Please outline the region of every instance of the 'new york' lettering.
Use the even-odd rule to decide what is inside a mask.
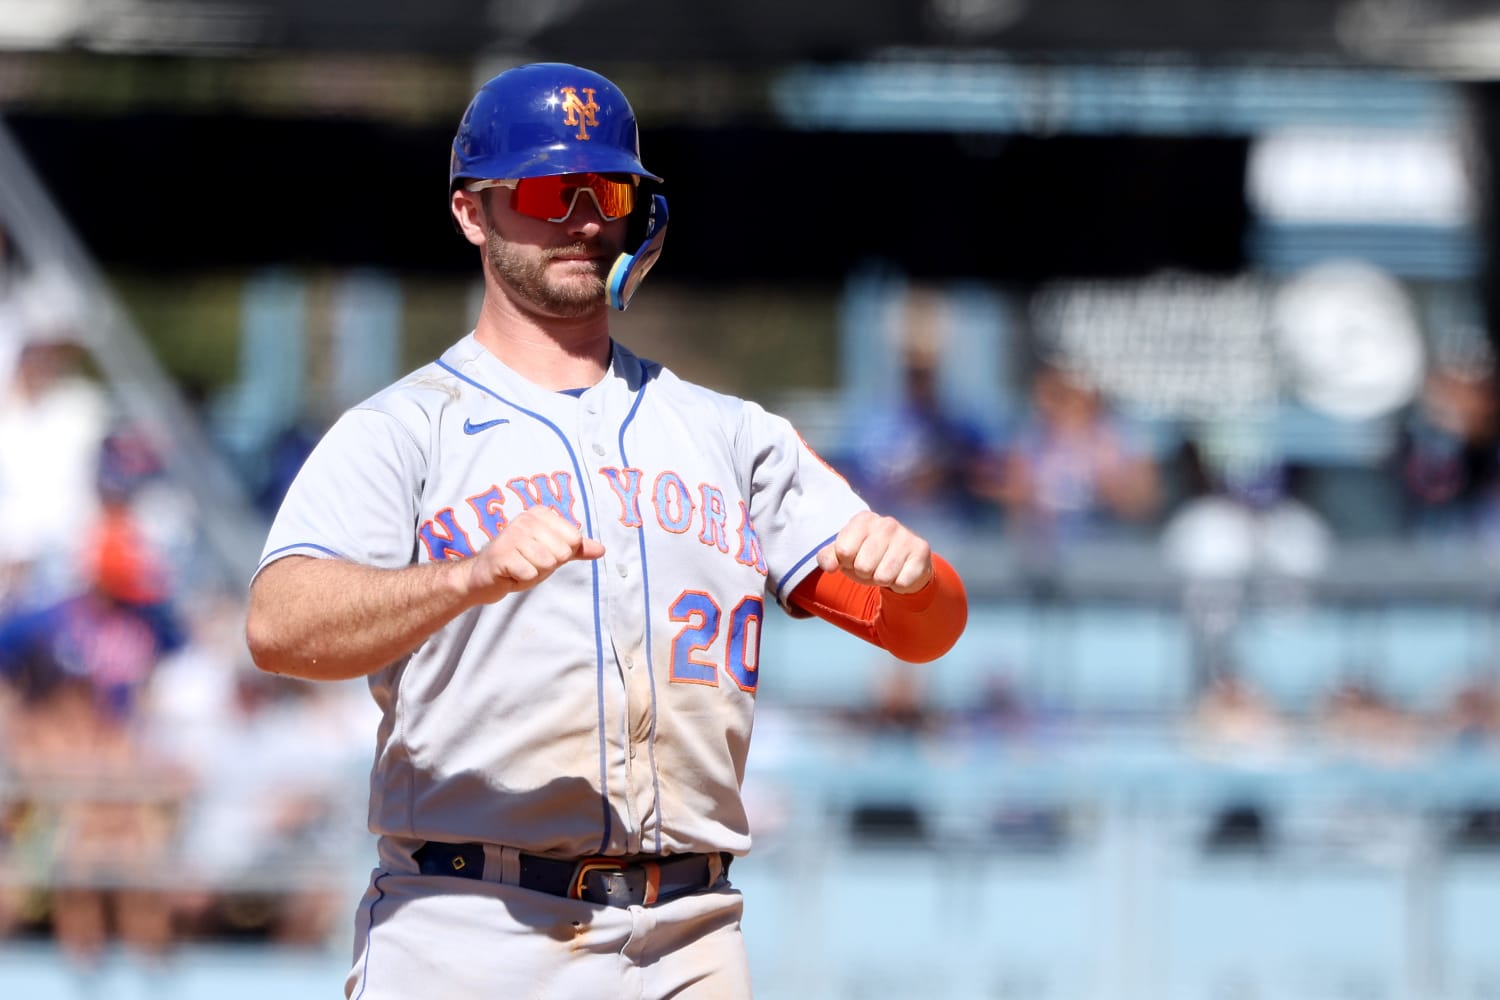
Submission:
[[[641,468],[601,467],[598,471],[602,483],[620,504],[619,522],[627,528],[643,528],[649,523],[661,531],[680,535],[693,532],[700,543],[764,574],[768,571],[760,541],[750,519],[747,504],[738,500],[732,520],[725,490],[706,482],[691,487],[679,473],[665,470],[648,482]],[[496,483],[464,500],[465,517],[486,541],[495,538],[507,524],[508,489],[521,511],[537,506],[550,507],[575,526],[581,524],[575,512],[576,498],[571,473],[559,471],[509,479],[503,489]],[[459,504],[442,507],[419,526],[419,535],[431,561],[468,558],[477,551],[470,534],[458,515]]]

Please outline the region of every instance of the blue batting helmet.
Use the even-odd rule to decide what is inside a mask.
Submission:
[[[640,161],[638,130],[635,115],[622,92],[606,78],[587,69],[563,63],[535,63],[512,68],[490,79],[475,95],[462,118],[454,140],[450,165],[450,193],[465,181],[483,179],[514,179],[585,172],[629,173],[660,182]]]

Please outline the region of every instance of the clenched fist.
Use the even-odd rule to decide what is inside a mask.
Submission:
[[[818,553],[818,565],[825,572],[839,571],[857,582],[889,589],[899,594],[915,593],[926,586],[934,574],[930,544],[895,519],[864,510],[851,518],[835,539]]]
[[[593,560],[601,557],[605,550],[601,542],[584,536],[580,529],[551,508],[536,506],[524,511],[506,524],[492,541],[463,564],[467,574],[467,589],[477,603],[489,602],[537,586],[564,564],[577,560]]]

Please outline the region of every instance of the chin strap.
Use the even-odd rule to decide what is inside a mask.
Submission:
[[[612,266],[607,279],[607,288],[610,305],[619,310],[624,310],[647,273],[660,255],[667,227],[668,211],[665,196],[653,194],[649,205],[643,236],[633,252],[621,254]]]

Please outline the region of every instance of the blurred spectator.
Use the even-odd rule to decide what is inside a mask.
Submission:
[[[197,605],[192,624],[192,642],[167,659],[154,676],[150,693],[150,717],[156,745],[191,773],[197,792],[185,809],[178,859],[182,893],[179,912],[185,934],[204,937],[266,938],[287,945],[322,946],[345,898],[343,853],[357,837],[363,838],[363,777],[367,773],[377,710],[363,683],[316,685],[261,673],[250,664],[243,640],[243,607],[236,602],[220,601]]]
[[[1500,747],[1500,684],[1492,680],[1476,680],[1463,685],[1455,692],[1438,719],[1440,731],[1453,747],[1463,749],[1482,749]]]
[[[902,400],[870,415],[860,426],[850,453],[850,478],[872,506],[908,521],[923,518],[951,519],[970,524],[982,521],[994,508],[988,497],[987,481],[994,477],[996,457],[991,440],[979,423],[951,410],[941,398],[936,360],[923,350],[911,349],[904,356]]]
[[[1437,720],[1439,733],[1449,749],[1464,752],[1493,752],[1500,747],[1500,681],[1490,677],[1469,681],[1456,690]],[[1490,792],[1471,793],[1472,798],[1452,808],[1448,813],[1447,841],[1452,848],[1493,852],[1500,847],[1500,795]]]
[[[140,429],[128,424],[113,427],[100,443],[96,485],[101,500],[107,503],[128,504],[148,485],[164,474],[164,466],[158,453]]]
[[[56,330],[32,333],[21,347],[13,376],[0,390],[0,566],[6,570],[11,593],[23,586],[55,595],[72,585],[81,540],[77,526],[92,523],[97,506],[96,479],[100,446],[108,426],[107,395],[97,382],[83,373],[83,349],[69,332]]]
[[[82,678],[67,675],[30,703],[10,752],[32,835],[29,852],[36,865],[30,881],[49,890],[50,924],[58,944],[86,969],[96,963],[112,938],[148,958],[162,958],[172,940],[172,895],[167,878],[180,803],[187,789],[170,765],[144,751],[130,717],[100,703],[97,692]]]
[[[0,620],[0,684],[8,693],[3,760],[14,790],[9,802],[18,835],[10,853],[26,862],[25,882],[45,893],[51,927],[60,945],[86,969],[94,965],[111,937],[148,956],[161,957],[171,940],[171,897],[163,881],[181,799],[186,792],[179,772],[149,750],[139,726],[139,696],[159,658],[182,641],[171,609],[164,605],[153,561],[125,511],[107,507],[98,524],[87,533],[81,591],[39,606],[17,608]]]
[[[292,482],[321,435],[321,431],[305,421],[296,421],[286,425],[274,435],[267,446],[264,476],[256,492],[255,502],[256,508],[268,517],[274,516]]]
[[[1185,722],[1185,735],[1193,752],[1206,756],[1242,760],[1277,756],[1289,750],[1292,734],[1290,725],[1276,705],[1244,677],[1234,672],[1225,671],[1212,677],[1196,700]]]
[[[35,606],[19,606],[0,619],[0,677],[17,687],[22,696],[44,694],[59,682],[71,679],[84,682],[104,710],[125,719],[161,655],[181,645],[182,635],[171,606],[165,603],[160,571],[128,512],[118,507],[107,507],[92,530],[85,533],[87,548],[83,556],[85,585],[75,593]]]
[[[953,712],[947,720],[948,729],[963,738],[976,741],[1003,740],[1025,741],[1035,737],[1047,720],[1044,713],[1034,709],[1017,681],[1005,673],[997,671],[984,676],[974,697],[967,699],[964,706]]]
[[[1002,474],[990,489],[1008,512],[1011,526],[1029,553],[1046,557],[1083,541],[1119,534],[1124,529],[1143,524],[1157,513],[1161,500],[1160,476],[1154,459],[1128,434],[1124,424],[1112,414],[1099,393],[1078,374],[1048,364],[1033,376],[1030,412],[1008,443]]]
[[[1317,716],[1318,735],[1330,751],[1365,762],[1386,765],[1406,765],[1414,763],[1427,749],[1422,719],[1384,697],[1369,682],[1350,680],[1339,684],[1328,694]]]
[[[1323,570],[1332,552],[1333,535],[1323,518],[1291,493],[1285,465],[1271,457],[1250,456],[1210,463],[1194,440],[1187,440],[1181,448],[1180,463],[1187,495],[1162,527],[1161,542],[1167,564],[1191,580],[1240,580],[1255,576],[1275,576],[1298,580],[1312,577]]]
[[[159,556],[160,578],[157,583],[166,595],[202,596],[202,586],[219,587],[204,580],[201,570],[204,558],[203,518],[188,488],[168,475],[166,465],[156,444],[150,440],[143,427],[133,422],[116,422],[101,444],[96,486],[99,503],[128,512],[140,532],[143,543]]]
[[[1243,676],[1230,669],[1215,674],[1203,688],[1185,722],[1185,734],[1190,750],[1201,757],[1236,766],[1259,766],[1278,761],[1291,748],[1291,727],[1276,705]],[[1258,795],[1247,795],[1232,788],[1232,783],[1226,785],[1226,799],[1213,810],[1204,839],[1204,849],[1214,853],[1260,851],[1269,846],[1271,838],[1271,814]]]
[[[875,674],[872,687],[873,695],[870,704],[852,713],[849,721],[865,732],[881,736],[913,736],[931,733],[937,728],[940,720],[928,701],[925,686],[926,671],[925,667],[891,659]]]
[[[1476,527],[1500,510],[1500,497],[1496,497],[1498,459],[1496,382],[1492,373],[1473,374],[1438,365],[1427,375],[1421,396],[1404,427],[1399,472],[1406,499],[1408,528],[1416,537],[1430,540],[1445,538],[1465,541],[1473,537]]]

